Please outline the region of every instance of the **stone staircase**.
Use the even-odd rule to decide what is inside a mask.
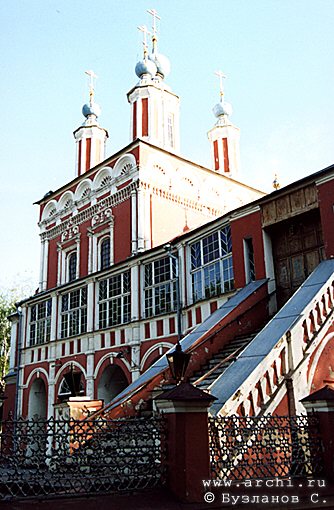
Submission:
[[[207,390],[216,379],[234,362],[237,357],[253,339],[259,331],[250,334],[237,336],[214,355],[211,359],[190,377],[189,382],[203,390]]]

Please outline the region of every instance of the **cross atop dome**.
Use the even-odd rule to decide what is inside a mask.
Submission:
[[[150,9],[146,11],[152,16],[152,38],[153,46],[154,46],[157,40],[157,25],[156,21],[159,20],[160,22],[161,18],[159,15],[158,15],[156,10],[154,9]],[[154,47],[153,50],[154,52]]]
[[[94,85],[97,78],[97,75],[91,70],[87,70],[89,71],[85,71],[85,74],[89,76],[89,90],[90,102],[92,103],[94,95],[95,89]]]
[[[215,72],[215,75],[219,77],[220,85],[220,96],[222,97],[224,95],[223,84],[223,79],[227,78],[226,77],[226,76],[221,70]]]

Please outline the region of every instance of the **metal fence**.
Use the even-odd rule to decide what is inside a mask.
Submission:
[[[283,417],[277,416],[247,417],[234,416],[209,418],[209,429],[211,469],[213,478],[234,480],[272,478],[276,476],[281,478],[288,477],[305,477],[321,475],[323,467],[322,460],[322,445],[316,416],[307,416]]]
[[[165,429],[163,419],[159,418],[130,418],[118,420],[110,420],[100,419],[92,421],[23,419],[3,422],[0,437],[0,499],[15,499],[29,497],[66,496],[139,490],[154,487],[164,483],[165,450]]]

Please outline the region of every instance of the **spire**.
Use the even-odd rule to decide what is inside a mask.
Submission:
[[[77,147],[76,166],[76,175],[80,175],[101,162],[105,157],[105,146],[108,136],[108,132],[98,124],[97,119],[101,113],[100,106],[94,101],[95,89],[95,81],[97,77],[95,73],[91,70],[84,72],[89,78],[89,102],[82,107],[82,114],[84,115],[85,119],[84,123],[73,133],[75,138]]]
[[[239,129],[234,126],[230,121],[229,117],[232,113],[232,106],[225,101],[223,83],[223,81],[226,77],[222,71],[216,71],[215,74],[219,79],[219,102],[213,107],[213,112],[217,120],[214,127],[208,133],[208,137],[211,143],[211,149],[213,161],[213,169],[218,172],[224,175],[235,178],[239,168]]]

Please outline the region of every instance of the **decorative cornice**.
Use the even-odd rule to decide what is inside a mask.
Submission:
[[[139,189],[146,190],[150,190],[153,194],[162,198],[178,204],[189,209],[193,209],[203,214],[207,214],[208,216],[215,217],[223,215],[224,210],[208,206],[198,201],[181,196],[169,190],[159,188],[159,187],[151,184],[144,181],[139,181]]]
[[[105,215],[107,209],[112,208],[130,198],[132,190],[138,189],[138,181],[134,181],[127,186],[118,191],[112,195],[105,198],[96,204],[93,205],[75,215],[61,224],[50,229],[40,234],[41,240],[52,239],[57,237],[70,229],[71,229],[94,217],[97,218]]]

